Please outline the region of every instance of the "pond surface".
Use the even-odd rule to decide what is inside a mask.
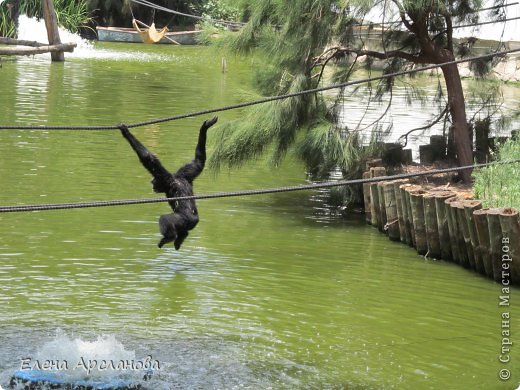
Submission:
[[[391,242],[358,216],[342,217],[324,204],[324,192],[300,192],[256,197],[199,200],[200,222],[179,252],[170,247],[158,249],[158,216],[169,211],[166,204],[25,213],[0,214],[0,386],[6,387],[13,372],[21,367],[22,359],[78,359],[84,353],[99,359],[103,351],[112,359],[151,356],[162,364],[144,389],[201,388],[489,389],[515,389],[520,382],[520,354],[514,346],[509,364],[499,364],[503,307],[499,307],[500,285],[450,263],[423,259],[407,246]],[[100,45],[92,54],[69,58],[65,64],[51,64],[45,57],[4,61],[0,70],[0,124],[110,125],[122,122],[131,123],[251,100],[252,61],[228,57],[228,73],[221,73],[221,55],[208,48],[126,45]],[[0,131],[0,205],[138,198],[153,197],[148,175],[119,132]],[[195,182],[198,193],[273,187],[305,183],[305,171],[299,163],[288,159],[280,169],[272,170],[262,162],[251,163],[240,170],[213,175],[205,171]],[[134,129],[134,133],[172,169],[191,159],[202,117]],[[514,343],[520,343],[520,290],[511,291],[510,327]],[[241,116],[240,111],[220,113],[220,123]],[[511,380],[503,382],[497,377],[503,367],[513,372]],[[210,130],[210,141],[220,135],[217,127]],[[111,371],[107,377],[138,374]]]

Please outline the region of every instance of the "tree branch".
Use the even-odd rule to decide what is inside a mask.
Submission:
[[[415,23],[413,24],[409,22],[406,18],[406,12],[405,10],[399,2],[395,0],[392,0],[392,2],[396,5],[399,10],[400,17],[402,22],[408,30],[415,33]]]
[[[425,126],[417,128],[415,128],[400,136],[398,139],[404,138],[405,140],[404,146],[403,144],[402,147],[406,147],[408,140],[408,136],[413,132],[422,130],[426,130],[432,127],[436,124],[448,113],[449,107],[450,106],[446,105],[442,112],[439,115],[436,119]]]
[[[432,63],[434,62],[432,58],[421,53],[417,54],[408,53],[401,50],[395,50],[384,52],[343,47],[335,47],[329,49],[320,56],[316,58],[314,62],[316,65],[324,61],[324,56],[327,63],[330,59],[325,55],[336,57],[342,54],[355,54],[358,56],[368,56],[382,60],[386,60],[392,58],[401,58],[416,64]]]

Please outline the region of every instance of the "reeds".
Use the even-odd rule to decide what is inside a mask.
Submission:
[[[480,199],[485,199],[484,204],[487,207],[507,207],[520,208],[520,163],[513,163],[511,164],[499,165],[491,166],[474,171],[473,176],[475,180],[474,187],[475,196]],[[509,140],[500,146],[497,155],[497,161],[506,161],[520,158],[520,139]]]
[[[70,1],[66,0],[54,0],[54,5],[58,20],[59,25],[72,32],[77,33],[80,27],[87,25],[92,21],[90,14],[87,0]],[[0,36],[11,37],[16,37],[16,32],[15,25],[9,14],[9,10],[6,1],[0,5]],[[30,17],[42,18],[42,5],[41,0],[26,0],[20,2],[19,14],[24,14]]]

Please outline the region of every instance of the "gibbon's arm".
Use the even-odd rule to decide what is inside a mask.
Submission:
[[[201,173],[204,168],[206,160],[206,146],[207,130],[217,122],[218,117],[213,117],[212,119],[204,121],[200,129],[198,141],[195,152],[195,157],[193,161],[183,166],[178,170],[176,174],[187,179],[187,180],[192,181]]]
[[[154,178],[160,178],[171,174],[168,170],[162,166],[160,160],[135,138],[129,130],[126,125],[122,124],[118,126],[123,136],[129,143],[138,156],[143,166],[151,173]]]

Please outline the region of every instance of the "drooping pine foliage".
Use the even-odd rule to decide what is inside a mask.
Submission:
[[[385,73],[391,73],[421,64],[447,62],[459,55],[468,55],[476,39],[456,41],[452,36],[457,24],[477,23],[481,17],[490,18],[481,11],[483,0],[344,0],[340,1],[288,0],[240,0],[238,5],[248,23],[239,34],[226,40],[226,46],[241,54],[253,51],[268,59],[266,64],[256,75],[258,87],[264,95],[285,94],[319,86],[325,80],[340,83],[350,80],[355,69],[363,67],[370,69],[375,59],[383,65]],[[354,129],[341,128],[337,114],[345,90],[340,90],[337,96],[316,94],[272,103],[250,110],[243,119],[227,124],[217,142],[214,156],[209,162],[214,169],[224,165],[234,167],[267,151],[272,153],[272,161],[277,164],[291,147],[306,164],[310,172],[324,178],[332,168],[339,168],[346,177],[360,174],[363,159],[371,152],[370,148],[362,148],[359,133]],[[471,160],[471,147],[462,86],[456,66],[444,70],[448,95],[438,94],[439,115],[446,115],[445,126],[455,128],[459,160]],[[376,92],[371,94],[373,101],[378,101],[384,93],[391,92],[398,79],[390,78],[376,85]],[[495,0],[495,8],[488,11],[496,18],[503,18],[505,0]],[[368,13],[381,19],[382,23],[365,22]],[[418,95],[411,86],[410,101]],[[473,65],[481,70],[486,67]]]
[[[240,166],[246,160],[257,158],[266,151],[271,152],[271,162],[277,166],[291,148],[306,164],[310,173],[319,178],[327,177],[332,169],[339,168],[349,177],[359,174],[362,160],[368,155],[368,149],[361,147],[359,134],[352,135],[337,126],[334,113],[334,97],[328,97],[321,94],[309,94],[264,104],[248,111],[245,119],[228,123],[221,129],[210,164],[212,168],[218,169],[222,164],[232,167]],[[282,0],[276,1],[242,1],[244,14],[249,15],[249,22],[240,33],[227,40],[226,44],[236,52],[246,54],[255,50],[268,60],[265,66],[258,70],[256,75],[257,85],[264,95],[278,95],[298,92],[318,87],[323,80],[323,67],[317,65],[317,59],[326,47],[332,44],[338,33],[345,34],[344,27],[354,20],[336,7],[336,1]],[[345,77],[337,76],[336,80],[340,81],[349,77],[343,72]]]

